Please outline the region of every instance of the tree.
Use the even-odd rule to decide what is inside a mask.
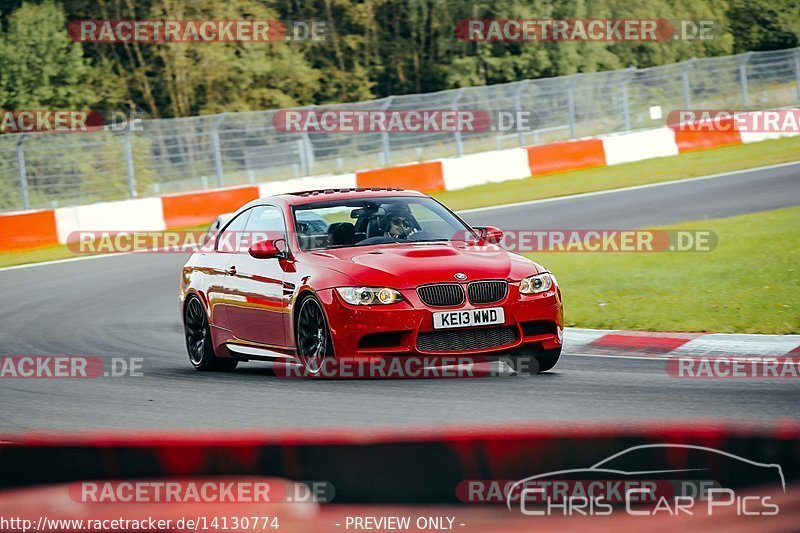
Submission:
[[[192,116],[226,111],[231,112],[301,105],[313,102],[319,89],[320,71],[311,66],[305,55],[306,49],[293,43],[278,42],[256,43],[251,42],[169,43],[128,42],[124,43],[89,43],[85,45],[94,57],[101,58],[110,65],[112,74],[127,93],[127,98],[152,118]],[[191,2],[180,0],[165,0],[157,2],[150,0],[70,0],[68,4],[75,19],[146,20],[235,20],[248,19],[271,20],[280,18],[278,13],[257,0],[198,0]]]
[[[624,68],[666,65],[687,59],[724,55],[747,50],[766,50],[797,46],[800,42],[800,4],[799,0],[514,0],[160,0],[59,0],[69,19],[268,19],[325,21],[328,32],[324,42],[224,43],[72,43],[66,38],[64,14],[51,0],[38,5],[23,3],[0,28],[8,33],[0,39],[0,99],[17,105],[21,98],[32,103],[97,102],[107,108],[126,106],[144,111],[148,117],[176,117],[304,105],[362,101],[392,95],[435,92],[446,89]],[[455,37],[455,29],[460,21],[473,18],[585,18],[713,21],[714,38],[657,42],[466,42]],[[0,13],[6,13],[20,0],[9,0]]]
[[[733,0],[728,14],[731,30],[735,40],[735,52],[769,50],[797,47],[800,43],[800,3],[796,0]]]
[[[84,57],[81,45],[71,40],[66,32],[66,19],[63,9],[49,0],[39,4],[23,3],[8,19],[8,29],[0,38],[0,109],[87,109],[101,99],[97,91],[97,73]]]

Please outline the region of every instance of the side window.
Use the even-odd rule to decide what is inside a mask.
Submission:
[[[279,208],[272,206],[259,206],[252,209],[244,233],[244,238],[247,242],[241,242],[242,248],[247,248],[256,242],[264,240],[269,240],[286,239],[286,234],[283,214]]]
[[[249,217],[253,209],[250,209],[240,214],[230,222],[220,234],[218,235],[215,248],[216,252],[231,253],[236,253],[240,248],[242,237],[244,231]]]

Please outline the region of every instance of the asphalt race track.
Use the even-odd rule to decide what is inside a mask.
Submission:
[[[565,423],[604,421],[623,423],[636,420],[713,418],[719,420],[768,422],[797,415],[798,380],[679,380],[666,375],[664,361],[565,355],[553,372],[538,376],[461,379],[376,381],[318,381],[287,379],[273,376],[265,363],[245,363],[233,374],[198,373],[188,364],[177,302],[178,272],[186,257],[174,254],[139,254],[67,262],[1,271],[0,355],[82,355],[144,358],[144,376],[89,379],[0,379],[0,427],[3,431],[150,428],[247,428],[428,425],[527,422]],[[463,216],[474,225],[491,224],[505,229],[628,228],[658,225],[800,205],[800,167],[799,163],[686,182],[507,207],[467,211]]]

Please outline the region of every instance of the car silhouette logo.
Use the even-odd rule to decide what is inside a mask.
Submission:
[[[467,275],[459,272],[454,275],[455,279],[462,281],[466,280],[467,279]]]
[[[711,457],[725,457],[735,460],[739,465],[744,464],[759,468],[767,469],[773,480],[779,480],[782,490],[786,493],[786,482],[781,465],[773,463],[761,463],[727,452],[713,448],[688,444],[655,443],[634,446],[612,455],[590,467],[549,472],[528,477],[513,483],[507,491],[506,506],[511,509],[514,491],[520,491],[520,495],[526,491],[525,486],[530,483],[549,479],[565,475],[584,475],[591,474],[604,476],[608,479],[615,479],[611,476],[624,476],[651,475],[699,471],[708,471],[709,468],[656,469],[640,470],[633,471],[617,468],[615,463],[619,458],[640,450],[676,449],[708,452]]]

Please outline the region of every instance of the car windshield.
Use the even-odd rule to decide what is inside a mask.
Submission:
[[[341,247],[410,242],[437,242],[460,241],[475,239],[475,234],[445,207],[429,197],[376,197],[368,198],[330,200],[300,205],[294,208],[295,224],[300,248],[304,250],[314,250]]]

